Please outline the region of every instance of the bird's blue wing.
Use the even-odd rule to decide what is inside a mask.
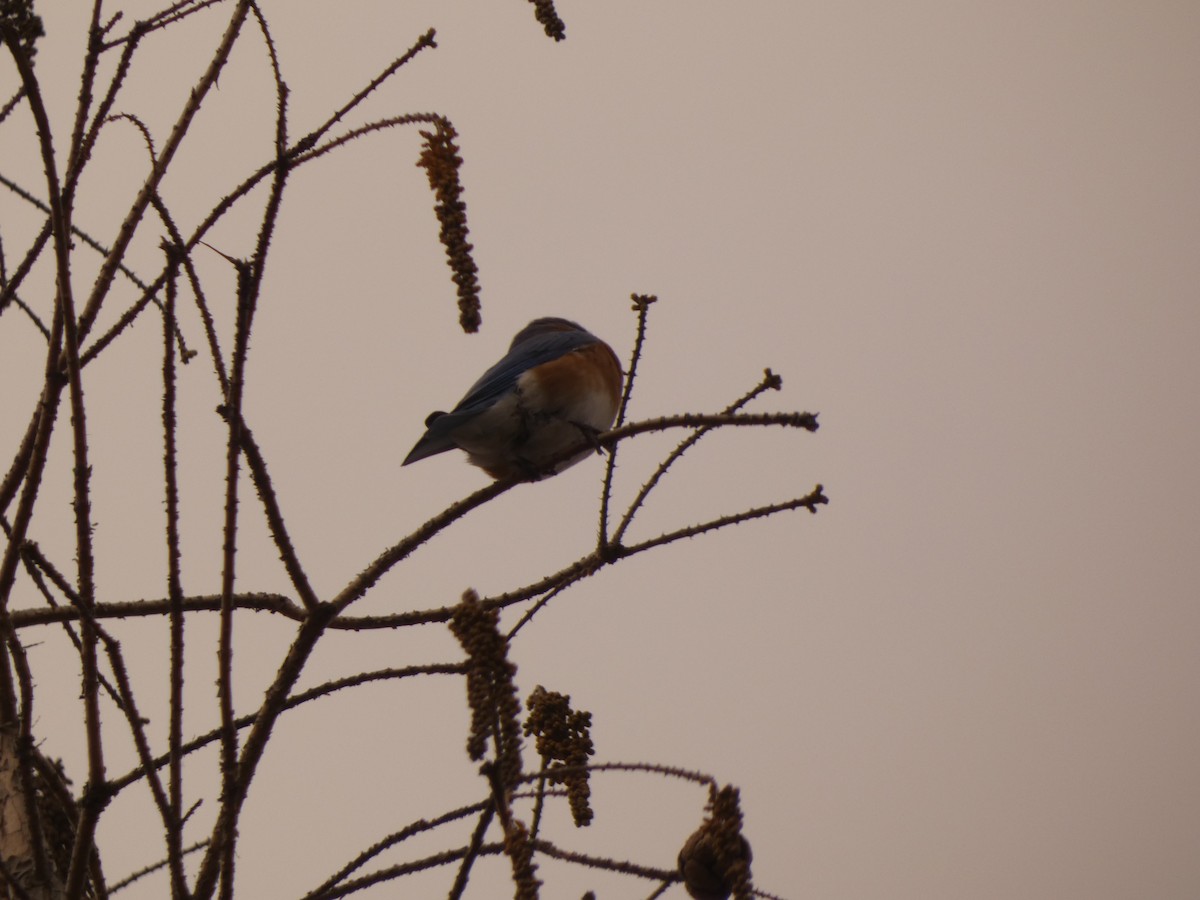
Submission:
[[[598,339],[585,330],[544,333],[527,339],[511,349],[501,360],[486,371],[471,387],[448,416],[468,417],[488,407],[499,398],[513,389],[520,375],[530,369],[558,358],[577,349],[596,343]]]
[[[405,459],[403,465],[456,448],[451,435],[460,425],[482,412],[515,387],[518,379],[525,371],[598,341],[594,335],[581,329],[537,334],[516,343],[501,360],[487,370],[469,389],[452,411],[431,418],[424,434]]]

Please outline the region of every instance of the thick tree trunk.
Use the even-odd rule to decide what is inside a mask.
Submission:
[[[0,728],[0,900],[16,900],[27,897],[31,900],[65,900],[64,881],[71,854],[77,812],[66,779],[57,764],[44,758],[33,748],[29,768],[22,770],[19,741],[9,729]],[[95,896],[90,880],[83,893],[87,897]],[[29,778],[24,777],[23,771],[30,772]]]

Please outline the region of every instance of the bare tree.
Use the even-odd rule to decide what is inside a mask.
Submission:
[[[0,183],[41,222],[17,252],[0,242],[0,326],[44,347],[43,364],[23,376],[42,387],[26,423],[3,423],[11,461],[0,483],[0,518],[5,538],[0,579],[0,878],[7,898],[106,897],[135,882],[168,885],[172,898],[233,897],[244,803],[285,714],[321,698],[371,685],[421,683],[441,674],[462,679],[471,720],[466,749],[480,775],[477,800],[383,834],[305,896],[310,900],[344,896],[440,869],[450,897],[461,897],[486,856],[507,856],[516,897],[538,897],[540,859],[556,859],[645,880],[656,897],[681,881],[693,898],[769,896],[753,889],[737,791],[704,774],[663,765],[594,762],[590,714],[573,708],[567,695],[539,687],[522,702],[515,686],[512,638],[544,607],[583,579],[645,551],[789,510],[815,510],[827,501],[820,484],[806,494],[630,541],[630,523],[679,458],[714,429],[741,427],[817,430],[815,414],[745,410],[782,381],[773,372],[721,410],[630,422],[626,417],[646,339],[652,296],[633,296],[637,326],[616,426],[598,439],[606,454],[595,543],[570,562],[552,562],[521,589],[485,598],[468,589],[454,605],[367,616],[354,608],[418,549],[527,479],[503,478],[455,502],[399,540],[380,534],[376,559],[327,594],[315,589],[291,537],[284,509],[244,405],[251,335],[284,199],[295,171],[352,143],[413,125],[423,141],[415,160],[427,173],[465,331],[480,324],[479,284],[468,235],[456,129],[442,114],[407,112],[348,127],[347,115],[414,58],[438,46],[430,29],[314,129],[296,138],[289,133],[289,97],[267,18],[253,0],[183,0],[133,24],[93,3],[73,120],[57,124],[46,107],[35,62],[42,26],[29,0],[0,0],[0,35],[15,78],[0,111],[0,127],[30,130],[45,179],[22,185],[0,167]],[[105,471],[93,471],[87,372],[99,359],[121,354],[135,325],[149,316],[161,321],[161,353],[152,371],[130,354],[124,376],[161,385],[161,470],[144,474],[161,492],[166,513],[161,548],[167,570],[160,597],[106,597],[97,592],[94,492]],[[275,149],[193,221],[184,221],[164,199],[161,187],[236,46],[256,35],[276,77]],[[552,804],[565,803],[577,828],[592,821],[591,775],[599,771],[648,772],[707,790],[709,812],[675,859],[649,864],[566,851],[546,828],[543,812]],[[205,414],[178,401],[178,366],[208,356],[223,420],[225,489],[221,563],[202,593],[185,592],[181,575],[188,552],[179,486],[188,473],[179,456],[180,419]],[[214,8],[228,17],[205,70],[192,86],[165,139],[119,105],[137,53]],[[58,629],[78,664],[87,767],[78,790],[36,733],[37,705],[64,702],[33,678],[27,648],[48,638],[48,625]],[[433,625],[448,626],[463,652],[448,661],[370,669],[302,688],[315,650],[332,635],[363,636]],[[144,139],[146,175],[111,234],[99,236],[77,215],[76,193],[103,131],[116,125],[137,127]],[[114,877],[101,866],[106,851],[96,829],[116,797],[146,791],[159,820],[162,846],[145,848],[145,868]],[[209,299],[226,291],[205,281],[194,260],[214,226],[233,210],[250,207],[259,219],[252,254],[228,258],[237,276],[233,326],[223,329]],[[251,612],[269,618],[286,644],[267,686],[245,707],[235,673],[235,635]],[[613,505],[614,464],[622,442],[665,430],[684,435],[622,510]],[[39,529],[62,514],[46,501],[48,458],[56,442],[68,446],[74,559],[57,558],[34,541]],[[240,587],[246,517],[261,514],[291,586],[285,593],[256,593]],[[167,720],[165,729],[151,728],[150,689],[127,662],[150,651],[120,629],[142,621],[163,622]],[[185,688],[188,655],[208,652],[195,636],[197,619],[216,619],[216,689],[207,700]],[[161,241],[161,266],[138,272],[129,262],[130,243],[149,234]],[[566,33],[552,2],[532,0],[538,22],[557,41]],[[215,749],[216,776],[188,764],[204,751]],[[440,850],[403,855],[414,838],[432,836]],[[136,761],[125,771],[112,764],[129,745]],[[38,269],[52,273],[52,290],[38,285]],[[470,825],[465,844],[448,826]],[[583,438],[563,459],[592,446]],[[134,302],[114,310],[131,288]]]

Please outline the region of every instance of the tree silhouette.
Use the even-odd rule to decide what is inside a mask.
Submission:
[[[464,331],[480,327],[479,279],[468,234],[457,132],[441,113],[405,113],[350,126],[347,116],[416,57],[437,47],[432,28],[310,132],[290,135],[289,97],[266,14],[251,0],[183,0],[132,24],[93,3],[73,120],[58,124],[44,102],[36,56],[43,29],[29,1],[0,0],[0,38],[12,66],[0,126],[27,133],[45,177],[24,184],[0,163],[0,184],[29,211],[24,223],[0,222],[0,326],[14,342],[45,348],[41,363],[24,368],[20,381],[36,398],[26,422],[3,422],[4,451],[12,458],[0,484],[0,518],[5,538],[0,580],[0,883],[11,898],[106,897],[134,884],[177,898],[234,897],[239,844],[250,834],[242,811],[269,748],[293,740],[278,727],[291,711],[331,696],[391,684],[401,705],[400,687],[449,675],[463,683],[471,723],[465,747],[479,774],[476,801],[433,814],[413,809],[408,824],[378,838],[305,895],[310,900],[346,896],[424,873],[445,872],[442,890],[454,898],[497,877],[479,861],[505,856],[515,897],[539,897],[539,861],[553,859],[645,880],[653,897],[685,889],[695,898],[769,896],[753,890],[737,790],[701,773],[659,764],[597,762],[590,717],[563,694],[540,686],[522,701],[515,683],[514,639],[542,609],[580,581],[643,552],[778,513],[827,503],[822,489],[634,540],[629,534],[636,515],[683,454],[713,430],[740,427],[817,430],[810,413],[745,411],[782,381],[773,372],[720,411],[628,420],[654,296],[633,295],[636,327],[617,424],[599,439],[605,454],[595,542],[570,562],[551,562],[519,589],[484,597],[467,587],[454,605],[424,607],[415,596],[402,611],[368,615],[354,609],[415,552],[526,480],[505,478],[467,495],[399,539],[380,533],[373,561],[328,591],[314,587],[285,516],[291,497],[277,490],[245,402],[252,348],[280,337],[253,330],[277,228],[295,172],[352,144],[413,126],[423,142],[412,158],[427,173]],[[164,572],[158,597],[109,596],[97,586],[96,491],[113,473],[93,467],[91,368],[116,356],[128,385],[156,382],[161,396],[161,468],[141,473],[142,487],[160,492],[164,514],[160,542],[110,564]],[[163,183],[181,147],[203,127],[198,117],[236,46],[256,38],[275,76],[275,143],[260,166],[240,177],[200,216],[178,213],[165,198]],[[566,850],[547,824],[546,810],[563,803],[578,829],[592,822],[593,774],[645,774],[693,784],[707,792],[708,814],[691,836],[680,835],[680,858],[651,865]],[[191,86],[164,140],[136,114],[118,111],[138,55],[163,35],[189,28],[201,13],[228,17],[206,68]],[[370,668],[304,686],[315,652],[333,639],[404,633],[422,626],[445,626],[462,649],[454,659]],[[100,237],[76,206],[82,177],[104,178],[95,148],[110,128],[135,127],[144,142],[143,177],[109,233]],[[142,791],[157,818],[158,848],[137,840],[144,867],[115,876],[102,865],[110,848],[97,830],[115,800]],[[620,509],[612,493],[620,445],[651,432],[677,432],[684,436]],[[221,461],[186,444],[186,425],[212,412],[180,391],[180,365],[203,366],[210,363],[224,439]],[[215,226],[233,211],[252,211],[259,221],[247,257],[227,256],[234,279],[206,277],[196,262]],[[68,772],[37,734],[38,709],[79,700],[86,772]],[[287,591],[260,593],[242,585],[246,555],[265,551],[246,537],[250,517],[261,518],[287,575]],[[180,493],[195,471],[220,466],[225,474],[221,521],[190,523]],[[30,646],[59,640],[79,667],[72,689],[36,677]],[[239,660],[265,619],[280,647],[261,689],[242,679]],[[207,539],[220,544],[219,567],[187,574],[200,593],[183,589],[191,547]],[[35,540],[61,523],[66,510],[46,496],[70,497],[71,557]],[[149,361],[131,338],[152,317],[161,323],[160,353]],[[553,3],[534,0],[536,18],[555,41],[566,35]],[[161,262],[153,272],[129,260],[134,241],[159,243]],[[190,666],[215,655],[215,691],[196,681]],[[50,465],[59,444],[70,466]]]

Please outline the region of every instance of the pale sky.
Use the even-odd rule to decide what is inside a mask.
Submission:
[[[719,410],[753,386],[769,365],[785,382],[755,408],[820,412],[817,434],[739,429],[703,440],[652,498],[631,540],[824,486],[832,503],[676,545],[610,569],[555,600],[513,644],[523,693],[540,683],[593,712],[598,761],[649,761],[700,770],[740,787],[757,888],[785,898],[1191,900],[1200,894],[1200,439],[1195,392],[1200,373],[1200,6],[1192,2],[814,3],[557,2],[569,38],[548,41],[524,1],[290,3],[265,1],[291,97],[293,136],[310,129],[432,26],[440,43],[401,71],[353,122],[420,110],[446,114],[459,129],[465,194],[482,286],[483,332],[461,334],[413,127],[375,136],[299,171],[287,199],[252,337],[247,412],[314,586],[325,597],[431,515],[487,482],[456,453],[399,468],[429,411],[452,404],[532,317],[577,318],[628,359],[634,331],[630,292],[658,294],[630,416]],[[448,679],[375,688],[286,716],[246,808],[238,873],[243,897],[300,897],[366,845],[414,820],[484,797],[466,753],[462,683]],[[157,317],[146,315],[117,354],[88,368],[101,600],[163,596]],[[487,596],[518,587],[587,553],[594,538],[602,463],[591,459],[555,479],[514,489],[423,549],[352,611],[387,612],[452,604],[468,586]],[[163,189],[185,230],[271,153],[274,95],[261,47],[248,31]],[[703,811],[699,789],[643,775],[595,776],[596,824],[582,832],[551,818],[564,846],[666,868]],[[186,591],[217,592],[224,440],[211,366],[204,355],[182,372]],[[225,5],[149,45],[117,110],[141,115],[160,144],[229,15]],[[56,631],[30,653],[42,691],[37,735],[80,786],[86,777],[75,668]],[[81,191],[78,225],[108,236],[147,171],[139,135],[113,126]],[[9,311],[0,321],[0,445],[6,470],[40,386],[42,346],[29,324]],[[413,634],[330,638],[304,685],[361,668],[459,658],[449,632],[434,625]],[[88,4],[41,4],[47,30],[37,65],[65,144]],[[117,801],[99,835],[110,879],[154,861],[161,830],[144,792]],[[265,617],[246,621],[238,651],[238,693],[246,710],[276,668],[294,627]],[[153,719],[165,721],[165,626],[143,623],[120,631]],[[60,434],[34,538],[71,564],[67,442]],[[243,589],[284,590],[288,583],[248,490],[240,574]],[[645,898],[654,885],[543,863],[544,897]],[[616,496],[627,501],[675,439],[661,436],[622,444]],[[12,120],[0,127],[0,171],[37,192],[40,165]],[[230,255],[250,256],[261,196],[208,239]],[[188,664],[198,730],[214,720],[213,662],[197,651]],[[22,201],[0,192],[0,223],[10,270],[29,227]],[[445,896],[453,870],[381,891],[378,896]],[[491,860],[467,897],[501,897],[506,862]],[[147,229],[130,258],[145,275],[158,271],[158,233]],[[196,257],[211,286],[233,285],[226,262],[210,253]],[[23,299],[49,311],[49,274]],[[16,75],[5,56],[0,94],[10,97]],[[125,894],[162,897],[163,881]],[[190,633],[200,648],[211,618]]]

